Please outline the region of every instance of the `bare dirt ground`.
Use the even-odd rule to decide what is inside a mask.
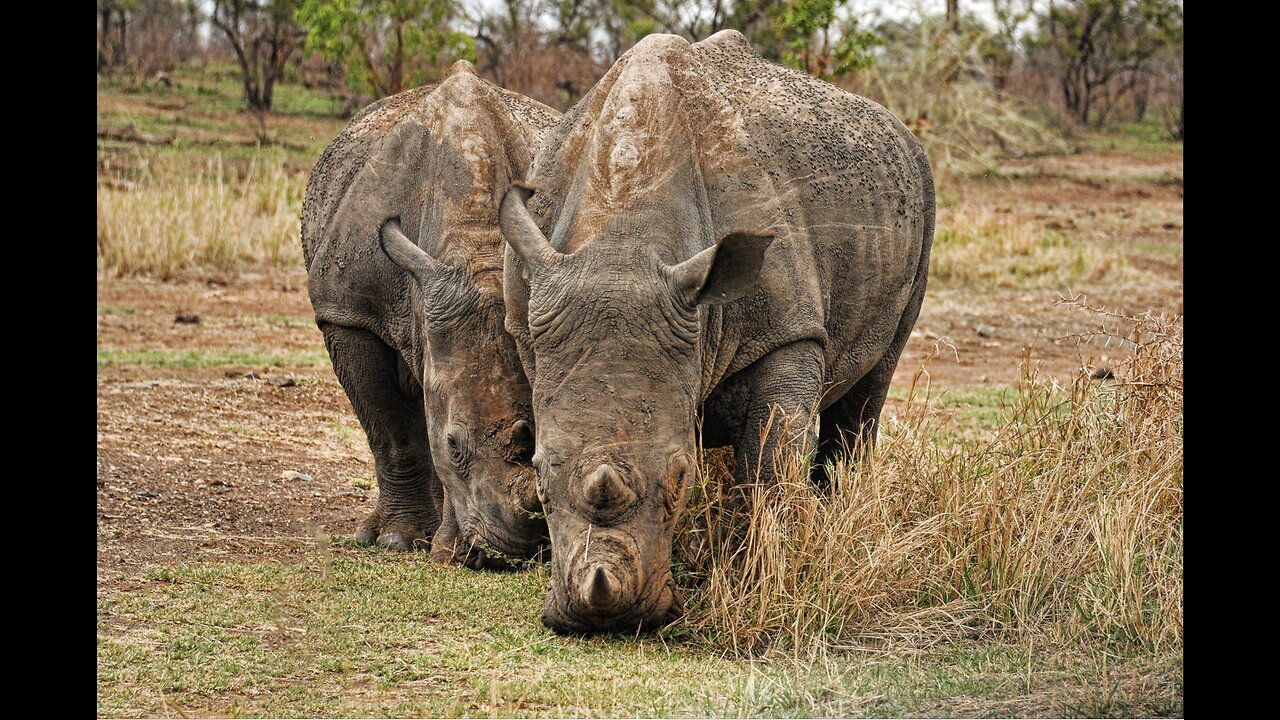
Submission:
[[[157,363],[116,365],[110,358],[143,351],[210,353],[253,350],[266,353],[323,351],[323,341],[313,322],[301,268],[199,276],[168,283],[131,279],[101,279],[98,284],[97,507],[99,593],[109,593],[148,563],[209,562],[245,557],[286,560],[315,551],[316,534],[350,534],[373,503],[372,460],[349,403],[329,367],[271,367],[249,364],[208,367],[155,367]],[[1070,291],[1083,293],[1090,303],[1125,312],[1182,313],[1182,157],[1099,154],[1034,160],[1012,165],[1012,175],[953,183],[954,202],[939,211],[939,227],[960,207],[982,205],[1070,233],[1120,256],[1130,270],[1118,280],[1067,288],[1031,287],[996,290],[932,287],[894,383],[905,388],[926,358],[932,388],[1016,383],[1027,347],[1047,372],[1063,379],[1081,371],[1082,364],[1107,365],[1123,356],[1123,348],[1095,343],[1081,347],[1073,335],[1098,328],[1099,317],[1056,302]],[[178,313],[200,316],[197,324],[175,323]]]

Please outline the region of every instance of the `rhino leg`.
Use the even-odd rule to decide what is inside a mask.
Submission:
[[[731,378],[715,414],[724,417],[729,416],[725,403],[742,404],[736,408],[739,422],[733,422],[730,430],[735,456],[735,479],[737,483],[770,482],[775,478],[775,461],[786,461],[786,451],[811,449],[816,441],[812,419],[822,390],[823,358],[820,346],[815,341],[802,341],[774,350]]]
[[[356,541],[401,550],[427,548],[440,523],[440,510],[443,503],[442,489],[433,469],[420,387],[403,365],[398,352],[367,330],[326,324],[322,328],[327,348],[340,383],[346,392],[368,439],[374,459],[379,491],[377,505],[355,533]]]
[[[811,480],[818,489],[825,491],[830,485],[826,470],[826,463],[834,464],[838,456],[849,451],[858,456],[873,450],[879,420],[889,389],[897,359],[896,355],[891,359],[887,356],[848,390],[846,394],[821,413],[820,429],[815,459],[811,472]]]
[[[897,328],[893,339],[880,361],[838,400],[822,412],[815,462],[811,472],[811,479],[820,490],[830,487],[824,464],[833,461],[837,455],[848,450],[860,455],[874,450],[879,420],[897,364],[905,348],[920,311],[924,295],[928,256],[927,251],[922,257],[915,288]]]

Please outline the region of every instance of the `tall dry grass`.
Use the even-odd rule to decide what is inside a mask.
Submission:
[[[97,192],[97,252],[99,272],[111,275],[152,275],[168,279],[187,269],[231,270],[253,263],[302,266],[298,220],[306,181],[305,173],[290,173],[282,160],[260,157],[238,166],[224,163],[220,156],[199,160],[186,157],[140,156],[100,163]]]
[[[723,455],[709,455],[684,528],[677,539],[676,565],[689,594],[687,623],[740,656],[782,650],[802,654],[896,640],[925,645],[958,637],[1034,638],[1157,651],[1180,648],[1183,638],[1182,319],[1145,316],[1133,319],[1133,356],[1107,384],[1081,377],[1065,387],[1029,369],[1005,420],[986,438],[947,434],[947,416],[916,389],[898,418],[886,417],[876,450],[856,465],[838,464],[829,494],[818,493],[808,479],[803,456],[784,457],[781,481],[744,488],[736,501]]]
[[[1081,282],[1096,282],[1114,277],[1124,270],[1125,262],[1123,254],[1116,250],[1108,251],[1096,244],[1085,242],[1073,233],[1064,233],[1027,220],[1012,212],[1001,213],[985,205],[962,205],[940,219],[931,257],[930,278],[931,287],[944,288],[964,287],[1003,288],[1039,287],[1062,287]]]

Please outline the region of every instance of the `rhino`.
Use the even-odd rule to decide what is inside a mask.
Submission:
[[[498,225],[498,204],[511,181],[526,174],[533,151],[560,114],[538,102],[483,81],[468,62],[458,61],[442,81],[385,98],[358,113],[319,157],[302,203],[301,233],[311,300],[333,367],[367,436],[379,489],[376,506],[355,532],[356,541],[398,549],[429,548],[432,560],[490,569],[509,567],[511,559],[535,557],[547,544],[530,463],[533,448],[530,388],[511,337],[504,331],[503,242]]]
[[[500,204],[500,223],[508,247],[505,258],[506,322],[532,386],[536,434],[537,489],[553,545],[549,587],[541,620],[554,631],[572,634],[653,630],[680,616],[683,602],[669,567],[673,536],[684,507],[700,439],[704,447],[733,446],[736,483],[773,481],[776,451],[811,448],[815,473],[842,448],[872,441],[894,370],[922,306],[934,229],[935,199],[931,168],[921,144],[888,110],[871,101],[759,57],[738,31],[726,30],[693,44],[675,35],[650,35],[633,47],[560,121],[536,152],[528,178],[511,186]]]

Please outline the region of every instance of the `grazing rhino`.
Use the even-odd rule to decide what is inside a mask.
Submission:
[[[504,568],[504,557],[532,557],[546,544],[546,532],[533,486],[530,390],[511,337],[503,331],[502,239],[498,225],[498,202],[513,178],[523,176],[537,144],[560,113],[478,78],[470,64],[460,60],[439,84],[407,91],[375,103],[356,116],[317,161],[303,203],[302,238],[312,304],[336,373],[366,433],[374,458],[379,490],[377,505],[355,534],[358,541],[400,549],[431,546],[433,559],[480,568]]]
[[[772,479],[774,449],[796,446],[782,436],[779,411],[799,419],[802,439],[816,442],[819,464],[841,449],[842,439],[871,441],[895,367],[922,305],[934,226],[935,204],[931,169],[919,141],[883,107],[820,80],[760,59],[739,32],[723,31],[695,45],[673,35],[650,35],[631,49],[557,125],[538,150],[527,184],[514,184],[501,202],[501,227],[508,244],[505,269],[507,322],[533,386],[538,487],[553,544],[551,586],[541,620],[557,632],[653,630],[683,611],[670,571],[671,544],[695,460],[698,420],[704,446],[734,446],[737,481]],[[815,410],[821,413],[819,434],[813,430]]]

